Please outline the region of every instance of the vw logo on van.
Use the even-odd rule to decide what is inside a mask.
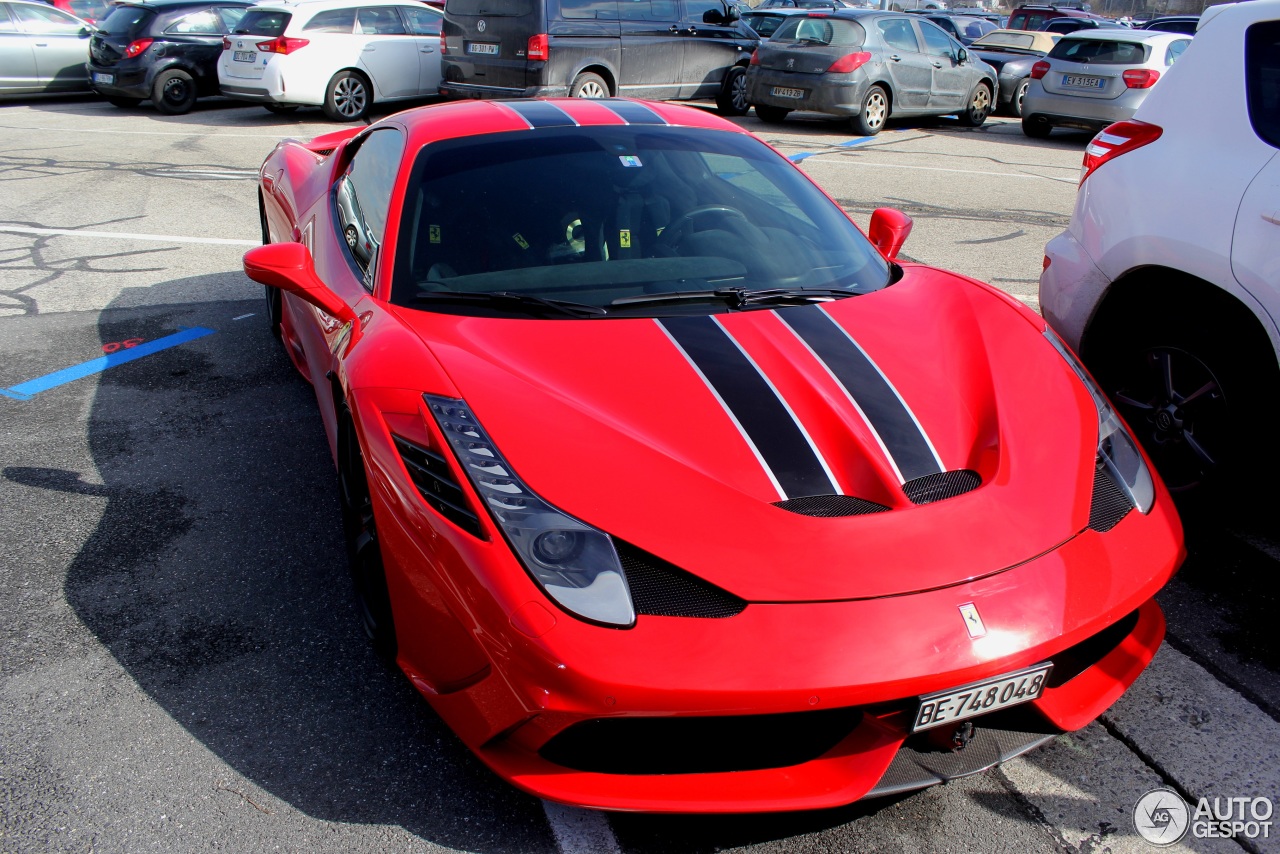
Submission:
[[[486,31],[487,27],[487,24],[485,20],[482,19],[478,21],[477,26],[478,31],[482,33]]]

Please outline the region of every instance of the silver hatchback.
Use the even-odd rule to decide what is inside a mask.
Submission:
[[[1056,126],[1096,131],[1112,123],[1129,119],[1154,85],[1192,41],[1190,36],[1174,33],[1123,29],[1077,32],[1064,36],[1043,59],[1032,66],[1030,83],[1022,107],[1022,128],[1027,137],[1046,138]]]

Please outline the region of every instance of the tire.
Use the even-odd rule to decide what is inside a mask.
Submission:
[[[299,105],[279,104],[264,104],[265,109],[273,114],[282,115],[290,114],[298,110]]]
[[[196,85],[190,74],[177,68],[164,72],[155,78],[152,90],[152,100],[156,110],[165,115],[180,115],[189,112],[196,102],[197,96]]]
[[[137,107],[143,99],[135,97],[113,96],[109,96],[105,99],[112,105],[122,109],[127,109]]]
[[[363,456],[350,409],[343,401],[340,405],[338,447],[339,477],[339,496],[349,564],[364,629],[378,655],[386,661],[394,661],[397,646],[391,604]]]
[[[1042,116],[1024,116],[1022,118],[1022,129],[1024,134],[1029,137],[1039,139],[1048,138],[1052,132],[1053,126],[1047,119]]]
[[[728,70],[720,93],[716,101],[719,113],[726,116],[745,116],[751,106],[747,99],[746,70],[740,66],[734,66]]]
[[[756,116],[763,122],[767,124],[782,124],[791,110],[780,107],[761,105],[754,105]]]
[[[880,132],[890,114],[890,102],[888,93],[880,84],[870,86],[863,99],[860,113],[851,119],[854,132],[862,136],[873,136]]]
[[[270,331],[275,338],[282,339],[282,294],[279,288],[264,285],[267,318]],[[268,225],[266,219],[264,206],[261,195],[259,195],[258,203],[260,215],[260,221],[261,239],[264,246],[271,243]]]
[[[992,91],[986,84],[978,83],[970,95],[966,107],[959,114],[960,125],[967,127],[980,127],[993,110],[993,96]]]
[[[372,88],[367,79],[359,72],[346,70],[336,73],[328,84],[322,108],[326,117],[333,121],[350,122],[363,121],[367,116],[373,101]]]
[[[1010,114],[1014,117],[1022,117],[1023,113],[1023,102],[1031,81],[1027,78],[1022,80],[1016,88],[1010,102],[1009,108]]]
[[[612,96],[605,80],[597,74],[585,72],[575,78],[570,88],[570,97],[579,98],[607,98]]]

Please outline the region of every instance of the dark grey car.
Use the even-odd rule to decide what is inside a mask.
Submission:
[[[0,3],[0,95],[50,92],[83,91],[89,88],[85,66],[91,29],[86,22],[43,3],[12,1]]]
[[[1030,83],[1032,66],[1049,52],[1061,36],[1043,31],[1030,31],[1001,29],[990,32],[969,46],[970,54],[978,56],[998,73],[998,90],[997,109],[1006,111],[1016,118],[1022,116],[1022,104]]]
[[[817,111],[851,119],[854,131],[865,136],[880,132],[889,116],[900,117],[958,114],[963,125],[980,126],[992,110],[997,90],[996,73],[936,25],[917,16],[872,10],[840,10],[790,18],[755,51],[747,75],[747,95],[761,121],[780,122],[793,110]]]

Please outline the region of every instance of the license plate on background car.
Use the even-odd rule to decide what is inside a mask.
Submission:
[[[467,53],[489,55],[497,55],[499,52],[499,45],[490,43],[476,43],[472,42],[467,45],[466,49]]]
[[[963,687],[939,692],[922,697],[911,732],[916,732],[1034,700],[1040,696],[1053,665],[1047,662],[1036,666]]]
[[[114,80],[114,75],[112,74],[96,72],[92,74],[92,79],[94,83],[109,85],[113,84]]]
[[[234,51],[232,60],[242,62],[256,62],[256,52],[252,51]]]
[[[792,99],[803,99],[805,96],[805,90],[801,89],[774,87],[771,93],[776,97]]]
[[[1104,85],[1104,78],[1088,76],[1067,75],[1063,75],[1062,81],[1062,85],[1077,88],[1082,88],[1101,89]]]

